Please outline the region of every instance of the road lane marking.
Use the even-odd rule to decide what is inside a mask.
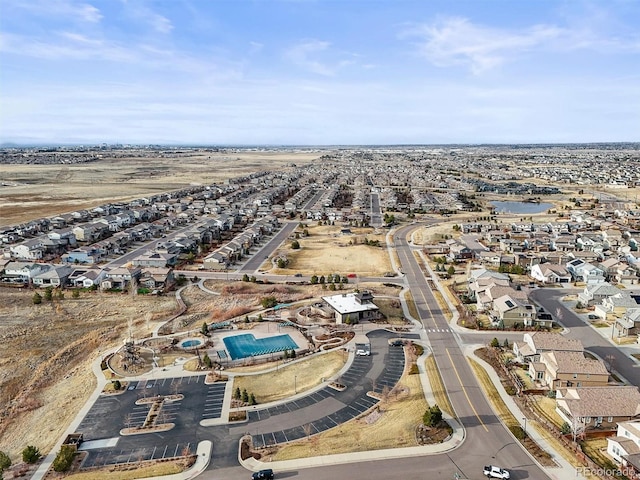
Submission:
[[[484,429],[488,432],[488,428],[481,419],[474,406],[470,399],[465,387],[462,382],[459,374],[451,356],[449,349],[445,349],[448,356],[451,364],[465,396],[475,415],[478,419]]]

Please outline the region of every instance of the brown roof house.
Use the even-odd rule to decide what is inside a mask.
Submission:
[[[616,435],[607,438],[607,454],[611,456],[619,467],[622,474],[630,479],[636,479],[640,477],[640,421],[634,419],[633,421],[618,422]]]
[[[547,332],[528,332],[523,335],[523,342],[513,342],[513,351],[516,357],[519,362],[539,362],[541,353],[549,351],[562,351],[583,352],[584,348],[582,344],[579,340],[566,337],[559,333]]]
[[[558,389],[556,397],[556,411],[572,428],[577,433],[595,429],[612,430],[616,428],[619,422],[627,422],[637,417],[640,413],[640,392],[636,386],[602,386],[598,387],[590,387]]]
[[[530,362],[529,375],[537,382],[554,390],[571,387],[604,386],[608,384],[609,373],[603,363],[599,360],[586,358],[582,352],[572,351],[549,351],[541,353],[539,362]]]

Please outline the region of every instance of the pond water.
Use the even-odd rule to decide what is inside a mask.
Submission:
[[[494,206],[497,213],[527,214],[533,214],[545,212],[554,206],[552,203],[536,203],[513,201],[493,201],[490,203]]]

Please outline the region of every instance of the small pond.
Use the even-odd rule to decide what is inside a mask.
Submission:
[[[179,347],[189,349],[187,348],[192,348],[197,347],[203,344],[202,340],[198,339],[187,339],[185,340],[184,340],[179,343]]]
[[[490,203],[494,206],[497,213],[527,214],[533,214],[542,213],[554,207],[554,205],[550,203],[536,203],[530,202],[508,201],[493,201]]]

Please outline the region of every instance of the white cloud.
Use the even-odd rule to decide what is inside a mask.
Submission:
[[[166,34],[170,33],[174,28],[173,24],[170,19],[154,11],[145,5],[139,0],[130,1],[126,0],[121,0],[124,8],[128,15],[135,19],[148,24],[156,33]]]
[[[454,17],[440,20],[433,24],[423,25],[409,29],[402,33],[402,37],[418,37],[419,41],[417,45],[419,53],[424,56],[434,64],[441,67],[457,65],[467,66],[475,73],[480,73],[499,65],[517,53],[533,49],[557,39],[565,34],[562,29],[553,26],[539,25],[517,32],[498,29],[475,25],[465,18]]]
[[[317,54],[327,51],[330,46],[330,42],[315,40],[311,40],[299,44],[289,49],[286,53],[286,57],[292,62],[298,66],[314,73],[326,76],[333,76],[335,73],[335,67],[332,67],[313,58]]]
[[[32,14],[45,17],[55,16],[88,23],[97,23],[101,21],[103,16],[100,10],[94,6],[88,3],[71,0],[27,0],[25,1],[16,1],[7,6],[27,11]]]

